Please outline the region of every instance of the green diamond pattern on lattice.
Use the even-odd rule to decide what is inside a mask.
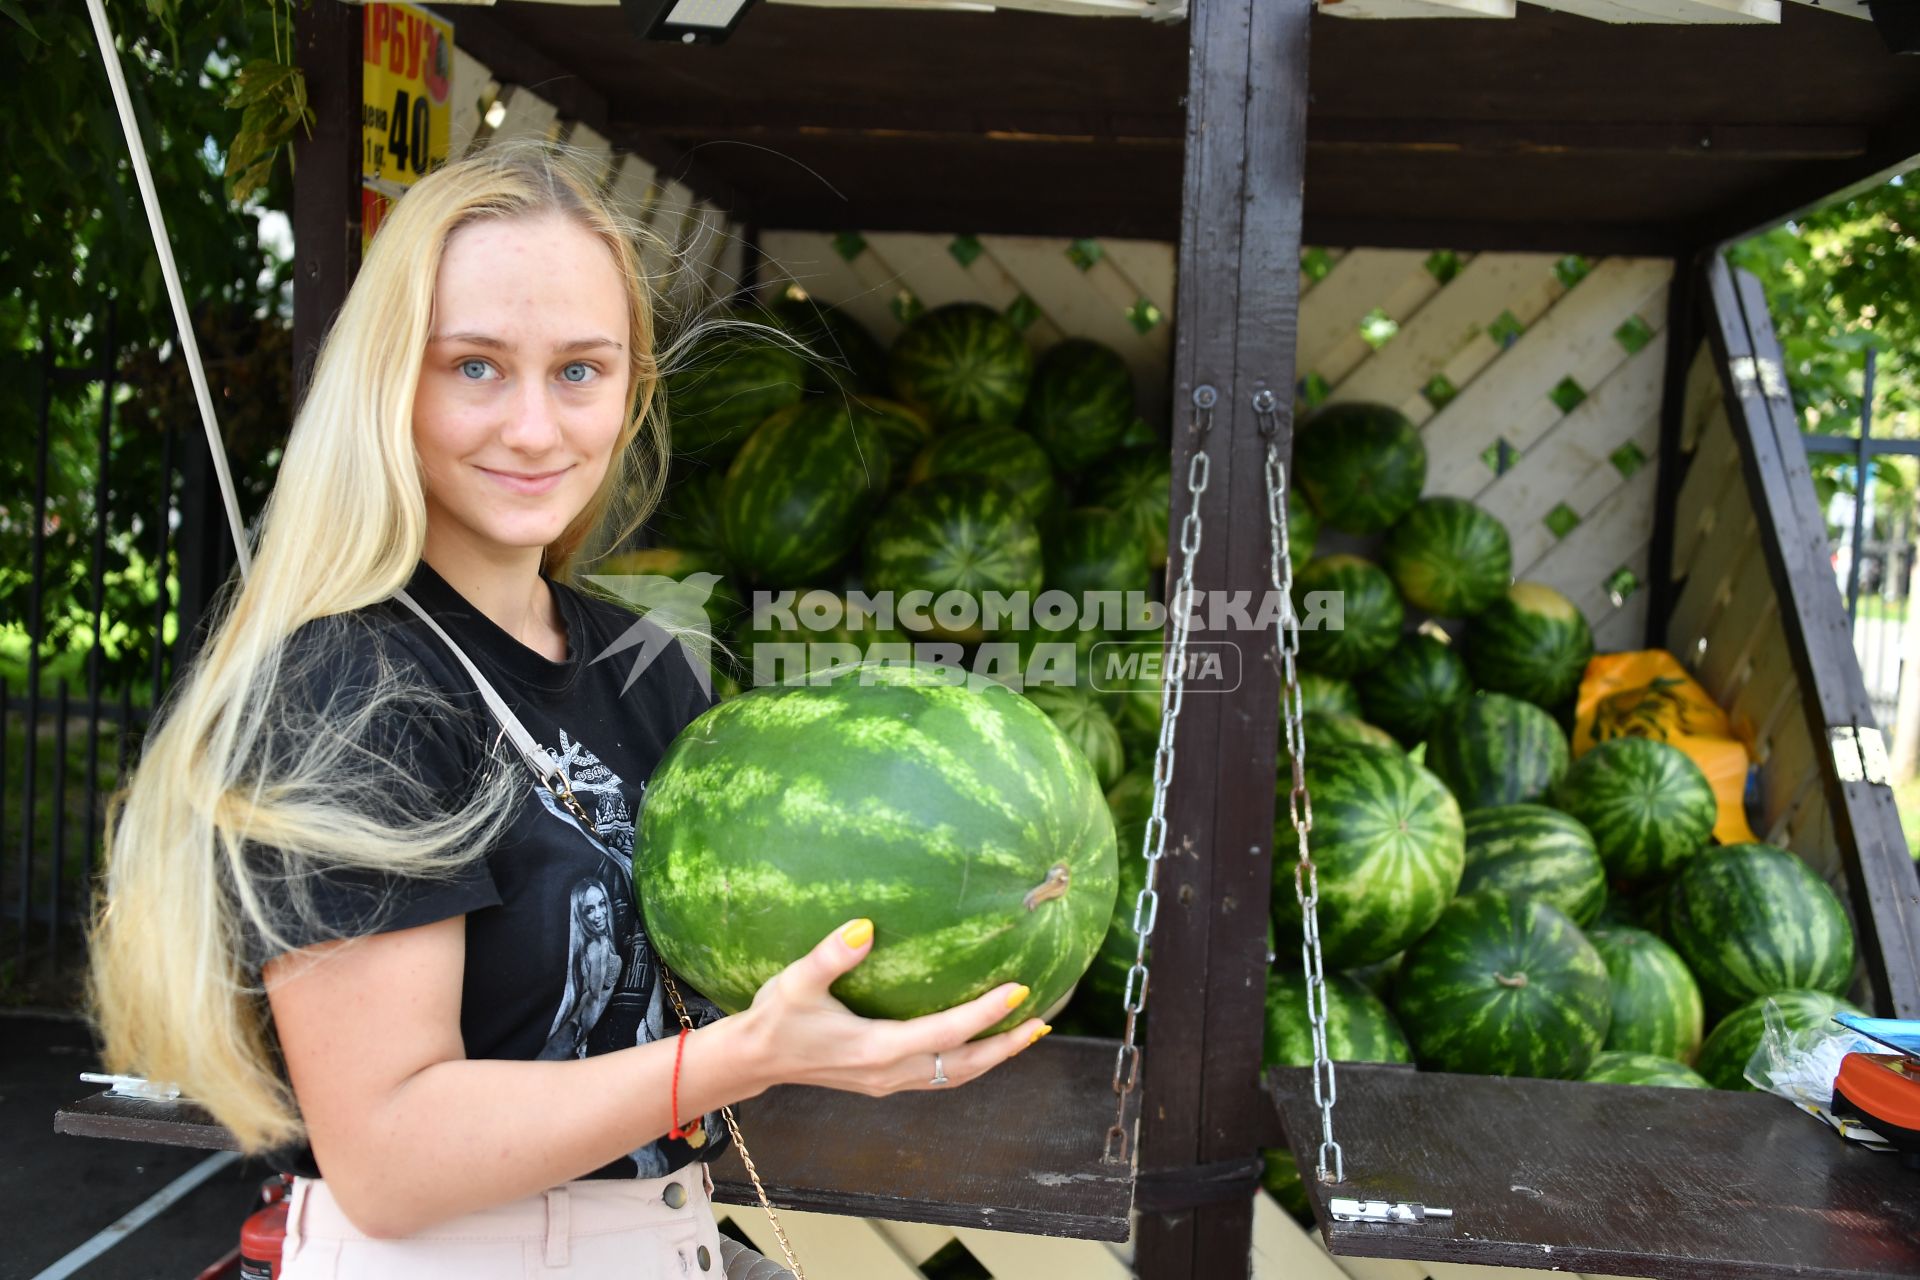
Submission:
[[[1571,376],[1566,376],[1548,394],[1550,400],[1564,413],[1570,413],[1587,398],[1587,391]]]
[[[1302,275],[1307,279],[1317,283],[1325,278],[1333,268],[1334,259],[1324,248],[1310,247],[1302,250],[1300,259]]]
[[[1524,331],[1524,326],[1510,310],[1505,310],[1487,326],[1488,336],[1504,349],[1511,346]]]
[[[1331,394],[1332,390],[1330,383],[1321,375],[1316,372],[1309,372],[1299,383],[1299,397],[1310,408],[1316,407],[1326,401]]]
[[[901,288],[891,301],[890,308],[896,319],[903,325],[909,324],[925,311],[925,307],[921,300],[909,289]]]
[[[1621,566],[1604,581],[1603,585],[1614,608],[1622,607],[1641,585],[1638,575],[1626,566]]]
[[[1481,461],[1496,475],[1503,474],[1512,467],[1519,456],[1519,451],[1502,438],[1497,440],[1480,454]]]
[[[1159,307],[1148,298],[1141,297],[1126,312],[1128,321],[1137,332],[1144,335],[1152,331],[1163,319],[1163,314]]]
[[[1555,506],[1544,518],[1544,523],[1556,539],[1563,539],[1581,523],[1581,517],[1566,504],[1562,503]]]
[[[1381,308],[1376,307],[1361,320],[1359,328],[1362,337],[1376,351],[1380,349],[1397,334],[1400,325]]]
[[[949,254],[964,268],[968,268],[984,253],[984,247],[977,236],[969,235],[957,235],[948,246]]]
[[[864,236],[856,232],[844,232],[834,236],[832,244],[837,254],[845,260],[850,262],[862,254],[868,246]]]
[[[1459,254],[1449,250],[1437,250],[1426,259],[1424,265],[1427,271],[1442,285],[1449,283],[1458,275],[1464,264]]]
[[[1008,306],[1004,314],[1006,319],[1018,329],[1023,332],[1032,326],[1039,318],[1041,313],[1037,305],[1029,295],[1022,293]]]
[[[1422,388],[1422,394],[1436,411],[1443,408],[1459,394],[1459,390],[1444,373],[1436,372]]]
[[[1104,255],[1104,251],[1097,240],[1090,238],[1076,239],[1070,244],[1066,252],[1069,259],[1082,272],[1090,270]]]
[[[1613,336],[1630,355],[1636,354],[1650,343],[1654,335],[1652,329],[1638,314],[1631,316],[1616,329]]]
[[[1581,282],[1592,271],[1592,265],[1584,256],[1572,254],[1560,259],[1554,266],[1554,273],[1564,287],[1571,289]]]
[[[1646,454],[1633,442],[1629,441],[1618,448],[1609,455],[1609,459],[1624,479],[1629,478],[1646,463]]]

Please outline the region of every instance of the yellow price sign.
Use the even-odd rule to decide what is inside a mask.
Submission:
[[[453,25],[408,3],[374,3],[363,9],[363,219],[363,246],[370,240],[387,205],[414,181],[447,160],[450,146],[453,55]]]

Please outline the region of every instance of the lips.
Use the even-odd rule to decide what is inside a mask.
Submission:
[[[510,492],[526,496],[537,496],[552,491],[572,468],[567,467],[541,473],[524,473],[496,470],[480,466],[480,471],[495,483]]]

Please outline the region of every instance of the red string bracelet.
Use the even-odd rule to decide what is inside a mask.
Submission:
[[[671,1125],[667,1135],[670,1139],[683,1140],[689,1137],[698,1126],[698,1120],[691,1129],[684,1129],[679,1125],[678,1088],[686,1038],[690,1033],[690,1028],[682,1027],[679,1033],[670,1093]]]

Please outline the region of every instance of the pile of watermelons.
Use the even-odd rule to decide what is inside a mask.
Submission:
[[[1849,917],[1832,891],[1793,853],[1766,844],[1713,845],[1718,800],[1699,768],[1680,749],[1646,738],[1615,738],[1570,761],[1571,706],[1593,646],[1588,624],[1571,601],[1543,584],[1510,583],[1509,535],[1497,515],[1459,497],[1422,497],[1426,455],[1416,428],[1391,408],[1353,403],[1328,408],[1303,427],[1296,450],[1297,482],[1324,528],[1372,538],[1377,560],[1343,552],[1310,560],[1297,575],[1304,589],[1343,592],[1345,628],[1304,632],[1305,777],[1311,792],[1331,1053],[1338,1060],[1415,1063],[1426,1069],[1683,1087],[1749,1088],[1742,1071],[1761,1038],[1769,1001],[1795,1030],[1830,1018],[1855,969]],[[1312,1062],[1293,876],[1276,873],[1273,904],[1279,951],[1267,992],[1267,1065]],[[1298,1214],[1307,1205],[1289,1154],[1269,1153],[1269,1189]],[[1290,859],[1297,844],[1285,810],[1292,769],[1283,745],[1275,848]]]

